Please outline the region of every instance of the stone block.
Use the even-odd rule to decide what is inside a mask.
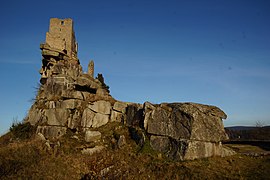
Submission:
[[[62,91],[61,97],[62,96],[64,98],[69,99],[73,99],[84,100],[84,98],[82,92],[78,91],[71,91],[65,90],[67,91]]]
[[[168,137],[160,136],[153,136],[153,134],[150,138],[150,144],[153,149],[157,151],[165,153],[169,151],[170,149],[170,141]]]
[[[223,149],[220,143],[216,143],[199,141],[189,141],[187,149],[185,154],[184,157],[185,160],[191,160],[201,158],[203,158],[215,156],[220,156],[222,155],[222,151]]]
[[[95,131],[87,130],[85,133],[85,141],[88,142],[95,142],[101,139],[101,133],[99,131]]]
[[[48,125],[59,126],[66,126],[67,124],[68,119],[70,115],[69,111],[66,109],[46,109],[45,111],[45,115],[47,119],[47,123]]]
[[[95,112],[102,114],[109,115],[111,112],[111,103],[107,101],[101,100],[102,101],[97,101],[92,104],[91,103],[88,107]]]
[[[58,57],[59,56],[59,52],[54,51],[46,49],[43,49],[42,51],[42,55],[47,56],[51,56]]]
[[[66,132],[67,128],[65,127],[49,126],[38,126],[37,129],[37,133],[40,133],[44,135],[46,139],[47,138],[58,138],[64,135],[65,133],[66,135]]]
[[[126,111],[126,108],[128,104],[128,103],[118,101],[116,102],[115,103],[113,107],[113,110],[123,113],[127,112]]]
[[[92,127],[96,128],[104,125],[108,123],[109,121],[109,115],[99,114],[101,113],[96,113],[94,117]]]
[[[109,94],[105,89],[99,88],[98,87],[96,94],[99,96],[108,96]]]
[[[27,119],[27,123],[28,122],[32,125],[34,125],[41,121],[43,119],[42,114],[42,112],[39,108],[38,110],[34,104],[29,111]]]
[[[177,140],[182,139],[215,142],[219,142],[228,138],[224,130],[221,118],[226,116],[217,107],[211,106],[192,103],[175,103],[167,104],[163,103],[163,104],[154,108],[149,108],[145,113],[144,127],[147,128],[148,133],[157,135],[168,136]]]
[[[74,109],[79,106],[81,101],[80,100],[72,99],[67,99],[69,100],[65,100],[61,102],[61,107],[67,109]]]
[[[76,84],[80,86],[85,87],[83,86],[88,87],[94,89],[98,89],[99,87],[99,86],[94,80],[94,79],[81,76],[76,79],[75,84]]]
[[[73,129],[75,129],[79,127],[81,123],[81,115],[78,110],[75,110],[74,114],[71,115],[68,120],[68,128]]]
[[[90,128],[92,126],[94,118],[96,113],[91,110],[88,108],[86,108],[83,112],[81,124],[82,127],[86,128]]]
[[[113,110],[111,114],[111,122],[123,122],[121,121],[125,119],[122,118],[124,118],[122,113],[118,112]]]

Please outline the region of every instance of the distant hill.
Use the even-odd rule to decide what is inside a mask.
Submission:
[[[255,126],[232,126],[230,127],[225,127],[226,129],[233,130],[248,130],[256,128]]]
[[[231,140],[270,140],[270,126],[259,127],[251,126],[235,126],[231,127],[226,127],[225,130],[228,135],[230,139]]]

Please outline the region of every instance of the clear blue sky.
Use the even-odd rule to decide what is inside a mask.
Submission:
[[[270,125],[270,1],[256,0],[199,0],[195,1],[191,0],[125,0],[121,1],[107,0],[70,1],[66,0],[29,1],[13,0],[0,2],[0,75],[1,79],[0,98],[0,134],[6,132],[14,119],[21,120],[25,117],[35,95],[35,89],[40,77],[38,72],[41,66],[41,54],[39,48],[39,44],[45,41],[45,34],[48,29],[50,17],[71,18],[75,21],[75,31],[79,47],[79,58],[85,71],[90,58],[95,61],[96,73],[103,73],[106,82],[110,87],[112,96],[119,100],[142,103],[147,100],[154,103],[169,102],[194,102],[215,105],[223,109],[228,114],[228,119],[224,121],[225,126],[242,125],[254,125],[257,120]]]

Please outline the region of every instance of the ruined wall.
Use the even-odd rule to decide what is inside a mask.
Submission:
[[[94,78],[94,62],[90,61],[88,67],[88,73],[83,73],[78,59],[71,58],[68,54],[76,55],[75,42],[72,20],[68,19],[63,20],[54,18],[50,22],[50,27],[49,31],[46,35],[46,43],[41,45],[42,55],[41,84],[35,101],[31,108],[25,121],[37,126],[37,133],[41,133],[48,139],[61,137],[69,130],[85,136],[85,141],[96,141],[98,135],[98,140],[97,147],[100,147],[101,143],[100,139],[104,134],[97,129],[109,123],[119,123],[120,126],[128,127],[130,131],[130,137],[134,138],[135,142],[142,147],[148,143],[152,149],[165,155],[170,158],[177,160],[186,160],[216,156],[225,156],[233,154],[233,152],[223,147],[221,141],[228,139],[224,130],[222,119],[226,119],[226,114],[220,109],[214,106],[205,105],[193,103],[172,103],[152,104],[146,101],[144,104],[128,103],[115,100],[109,93],[108,86],[104,83],[104,79],[102,75],[98,73],[98,78]],[[104,149],[109,144],[102,144]]]
[[[75,34],[73,30],[73,23],[72,19],[64,19],[52,18],[51,17],[50,22],[49,32],[46,33],[46,42],[50,47],[58,49],[62,51],[66,51],[68,56],[72,57],[76,57],[77,55],[77,45],[75,37]]]

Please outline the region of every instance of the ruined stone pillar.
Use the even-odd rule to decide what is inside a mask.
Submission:
[[[88,74],[92,77],[94,78],[94,62],[95,61],[91,60],[88,65]]]

